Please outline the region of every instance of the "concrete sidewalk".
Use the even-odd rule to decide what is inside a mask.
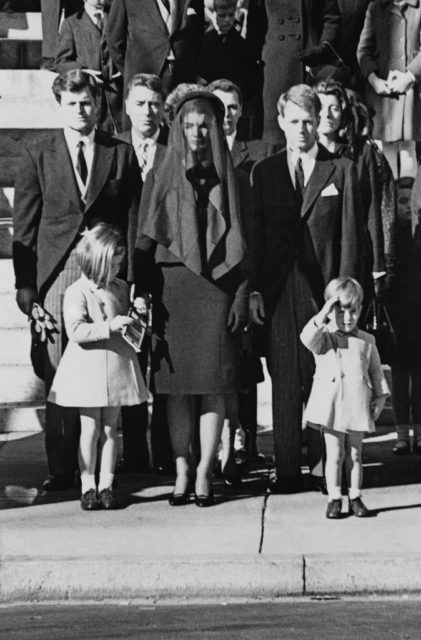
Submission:
[[[253,469],[240,490],[228,490],[220,481],[215,484],[217,503],[213,508],[199,509],[193,504],[172,509],[167,502],[173,480],[152,474],[119,476],[117,493],[122,502],[122,509],[112,512],[81,512],[77,491],[46,494],[40,489],[46,473],[43,434],[20,434],[17,440],[3,434],[0,446],[0,602],[39,600],[133,599],[244,598],[272,598],[288,595],[421,592],[421,457],[413,455],[397,459],[391,452],[394,434],[380,428],[380,434],[366,440],[364,455],[365,463],[364,499],[374,516],[365,520],[347,516],[337,522],[325,519],[326,497],[310,491],[288,496],[266,495],[269,468]],[[259,449],[270,455],[273,436],[268,430],[259,435]]]

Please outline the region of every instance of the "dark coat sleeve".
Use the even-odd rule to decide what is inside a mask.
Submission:
[[[111,58],[120,72],[124,74],[124,67],[127,44],[127,36],[128,20],[124,0],[113,0],[110,9],[107,25],[107,42]]]
[[[373,261],[372,270],[377,272],[381,272],[385,270],[385,261],[383,227],[381,204],[381,199],[382,187],[376,160],[374,154],[375,153],[371,145],[366,144],[357,164],[358,175],[363,203],[366,224],[370,240],[372,257]]]
[[[15,185],[15,194],[13,216],[14,235],[13,240],[13,261],[16,281],[15,285],[17,289],[24,287],[31,287],[36,289],[37,275],[37,257],[36,252],[38,231],[43,205],[43,196],[38,174],[36,161],[29,149],[24,149]]]
[[[339,9],[337,4],[337,0],[324,0],[323,5],[323,26],[320,38],[320,42],[326,41],[334,44],[336,43],[341,23],[341,18]],[[320,2],[316,1],[314,4],[318,6]]]

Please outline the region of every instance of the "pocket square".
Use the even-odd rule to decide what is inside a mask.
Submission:
[[[197,15],[197,13],[195,9],[190,7],[188,8],[187,9],[187,16],[192,15]]]
[[[321,195],[322,197],[339,195],[339,192],[333,182],[326,187],[322,190]]]

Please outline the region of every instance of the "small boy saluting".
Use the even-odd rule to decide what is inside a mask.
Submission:
[[[389,390],[381,365],[380,358],[372,335],[358,329],[357,324],[360,315],[363,296],[362,288],[354,278],[343,277],[332,280],[327,286],[324,293],[326,302],[321,311],[310,320],[302,331],[300,338],[304,345],[314,354],[316,366],[311,393],[306,407],[305,418],[308,427],[320,429],[323,433],[326,446],[326,462],[325,473],[329,499],[326,514],[326,518],[340,518],[342,509],[341,486],[342,465],[345,459],[349,490],[349,513],[359,517],[366,517],[371,515],[361,499],[362,471],[362,446],[364,434],[375,430],[374,422],[379,416],[384,406]]]

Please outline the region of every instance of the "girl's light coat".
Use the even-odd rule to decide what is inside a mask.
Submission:
[[[129,295],[128,286],[123,280],[114,279],[107,290],[99,288],[92,282],[83,276],[66,290],[63,305],[64,320],[69,341],[58,367],[49,396],[48,400],[62,406],[92,407],[122,406],[139,404],[147,400],[148,393],[135,352],[125,341],[119,333],[110,333],[110,320],[117,315],[126,315],[129,307]]]
[[[319,425],[342,432],[353,431],[370,432],[376,430],[370,411],[370,401],[375,398],[388,395],[389,389],[382,368],[374,337],[364,331],[356,330],[350,333],[344,333],[329,325],[317,327],[313,317],[303,329],[300,336],[302,342],[314,354],[316,366],[312,388],[305,412],[305,418],[307,422]]]

